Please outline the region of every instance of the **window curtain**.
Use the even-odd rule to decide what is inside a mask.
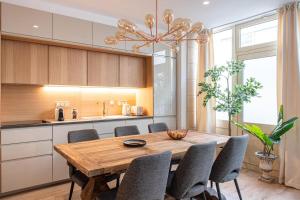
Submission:
[[[197,129],[201,132],[215,133],[216,129],[216,113],[213,109],[213,108],[215,104],[211,99],[205,108],[203,105],[203,100],[204,96],[203,95],[199,95],[198,97],[197,95],[197,103],[196,105],[197,113],[196,117],[197,121]],[[208,35],[209,37],[208,43],[204,45],[199,45],[199,60],[198,79],[198,83],[203,81],[205,80],[204,75],[205,71],[210,68],[214,66],[213,47],[213,34],[210,30]]]
[[[278,16],[278,56],[277,54],[278,64],[278,103],[284,105],[284,117],[287,119],[296,116],[300,117],[300,80],[299,49],[300,45],[299,41],[300,37],[299,28],[300,15],[299,4],[298,2],[293,2],[279,9]],[[280,144],[279,152],[280,158],[280,174],[279,181],[285,185],[300,189],[300,136],[300,121],[298,121],[296,127],[284,136]]]

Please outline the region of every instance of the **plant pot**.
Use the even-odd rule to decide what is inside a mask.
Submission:
[[[260,159],[259,166],[262,172],[262,174],[259,178],[259,180],[266,182],[271,183],[274,181],[274,178],[270,175],[273,170],[273,163],[277,158],[277,156],[273,154],[267,155],[260,151],[255,153],[256,157]]]

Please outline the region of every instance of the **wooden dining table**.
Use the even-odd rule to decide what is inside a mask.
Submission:
[[[223,146],[230,137],[222,135],[207,133],[202,133],[194,131],[189,131],[186,137],[180,140],[174,140],[169,137],[166,132],[153,133],[110,138],[76,143],[55,145],[54,149],[61,155],[71,164],[77,169],[90,178],[87,184],[83,189],[81,193],[81,198],[84,200],[94,199],[96,195],[101,192],[109,189],[105,179],[106,175],[125,172],[128,167],[133,160],[138,157],[150,155],[167,151],[172,151],[172,159],[182,158],[189,147],[195,144],[201,144],[216,141],[218,147]],[[123,142],[129,139],[142,139],[146,141],[146,146],[135,148],[123,146]]]

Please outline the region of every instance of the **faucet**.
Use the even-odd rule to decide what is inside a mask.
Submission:
[[[107,102],[103,101],[103,107],[102,114],[104,118],[106,115],[106,103]]]

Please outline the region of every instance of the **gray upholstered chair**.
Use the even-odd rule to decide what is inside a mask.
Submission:
[[[68,132],[68,143],[73,143],[87,141],[95,140],[99,139],[99,137],[96,130],[94,129],[88,129],[84,130],[80,130],[72,131]],[[72,198],[73,191],[74,187],[74,182],[82,188],[84,188],[88,181],[89,180],[88,177],[78,170],[76,170],[76,168],[69,163],[68,162],[69,168],[69,174],[71,181],[71,186],[69,196],[69,200],[73,199]],[[117,179],[117,186],[118,188],[119,180],[119,175],[112,175],[106,177],[107,182]]]
[[[206,199],[205,194],[204,194],[211,170],[214,159],[216,146],[216,142],[209,142],[211,143],[194,145],[190,147],[184,157],[179,164],[178,169],[174,172],[170,172],[168,181],[167,194],[171,196],[176,199],[183,199],[192,198],[198,195],[203,194],[203,198]]]
[[[238,176],[240,172],[244,158],[247,147],[249,136],[247,135],[242,135],[244,136],[239,136],[231,137],[226,144],[216,159],[213,165],[212,170],[210,176],[211,184],[212,186],[214,181],[215,182],[219,200],[221,200],[222,199],[220,190],[219,183],[222,183],[234,180],[235,184],[239,197],[240,200],[242,200],[242,198],[238,184],[237,179],[236,179]]]
[[[139,135],[140,133],[137,126],[133,125],[134,126],[128,126],[116,127],[114,131],[115,135],[115,137],[125,136],[132,135]]]
[[[164,153],[153,155],[141,157],[134,160],[132,162],[127,170],[118,190],[114,189],[100,194],[97,199],[100,200],[160,200],[164,199],[165,190],[167,183],[169,168],[171,157],[171,152],[164,152]]]
[[[166,131],[168,130],[168,126],[164,123],[152,123],[154,124],[149,124],[148,127],[149,133],[161,132]]]

